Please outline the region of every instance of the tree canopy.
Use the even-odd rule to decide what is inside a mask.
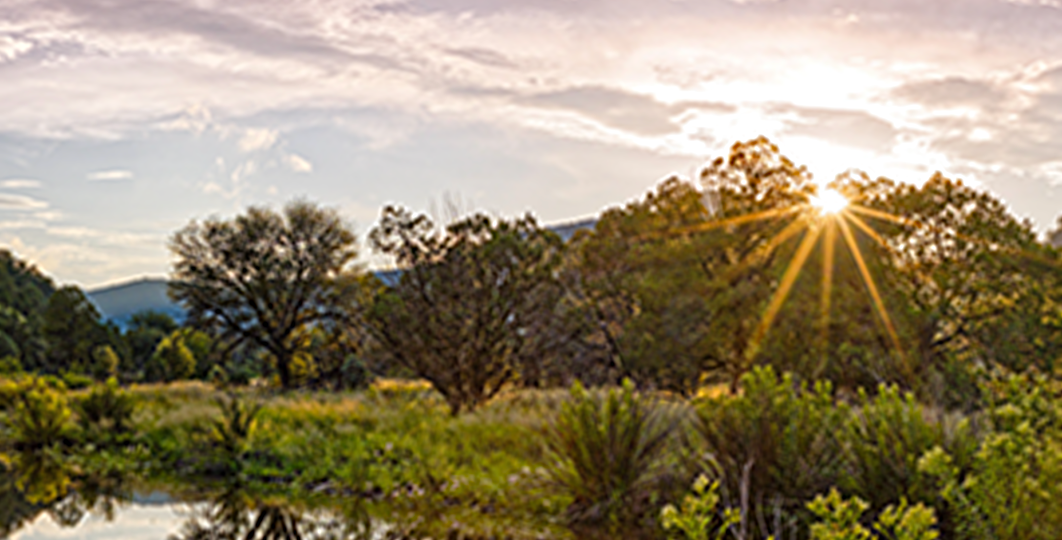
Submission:
[[[214,218],[201,222],[193,221],[171,237],[170,248],[175,258],[169,295],[188,310],[188,324],[212,332],[229,351],[244,343],[265,350],[274,362],[282,387],[293,386],[292,363],[301,346],[296,337],[303,328],[325,321],[347,317],[344,296],[356,280],[357,273],[352,263],[357,255],[355,235],[335,210],[322,208],[306,201],[295,201],[285,206],[282,212],[258,207],[250,207],[246,213],[227,220]]]

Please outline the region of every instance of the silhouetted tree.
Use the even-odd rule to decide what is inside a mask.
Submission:
[[[350,316],[344,299],[357,275],[352,266],[356,254],[354,234],[335,210],[321,208],[304,200],[287,204],[281,214],[265,208],[252,207],[244,214],[229,220],[212,218],[200,223],[194,221],[171,237],[170,248],[177,259],[173,267],[170,296],[188,310],[188,325],[213,333],[227,350],[248,342],[266,351],[274,359],[281,385],[286,388],[293,386],[292,363],[300,344],[292,338],[303,328],[320,322]]]
[[[481,213],[458,221],[439,231],[425,215],[414,216],[408,210],[389,206],[384,208],[379,224],[370,232],[370,241],[376,251],[393,256],[404,270],[398,282],[378,295],[369,314],[370,327],[381,344],[382,353],[419,376],[428,380],[445,398],[453,414],[480,406],[518,376],[522,359],[548,353],[549,343],[533,333],[544,319],[555,316],[561,291],[556,273],[562,258],[563,244],[555,234],[539,228],[533,217],[494,221]]]

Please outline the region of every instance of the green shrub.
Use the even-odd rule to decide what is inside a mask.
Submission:
[[[21,363],[17,357],[11,356],[6,356],[0,359],[0,375],[7,376],[15,375],[22,373],[23,369]]]
[[[98,384],[85,396],[74,402],[74,407],[78,415],[78,422],[84,438],[89,442],[100,443],[119,441],[131,431],[133,414],[135,410],[135,398],[129,393],[119,388],[115,377],[102,384]]]
[[[569,401],[565,402],[553,424],[546,428],[545,439],[550,460],[546,469],[553,486],[572,498],[568,517],[574,522],[616,525],[633,523],[644,516],[650,505],[650,497],[664,473],[663,455],[674,425],[664,418],[659,408],[642,400],[636,393],[632,383],[627,379],[619,389],[611,389],[603,396],[591,394],[577,382],[572,387]]]
[[[119,363],[119,358],[111,346],[107,345],[101,345],[93,349],[92,355],[93,359],[92,372],[93,377],[98,381],[104,381],[117,375]]]
[[[9,419],[13,434],[13,439],[17,447],[24,450],[35,450],[63,442],[71,412],[65,394],[51,388],[41,379],[34,378],[25,382],[15,400],[14,408]]]
[[[196,361],[195,357],[185,342],[184,335],[181,330],[177,330],[160,342],[148,363],[147,370],[147,376],[149,380],[160,380],[168,382],[187,379],[194,374],[196,367]]]
[[[82,374],[70,371],[61,373],[61,379],[65,388],[72,390],[78,390],[87,388],[93,384],[94,382],[93,378]]]
[[[768,537],[771,531],[753,529],[768,521],[767,516],[780,516],[788,527],[807,518],[803,502],[837,484],[845,465],[841,437],[849,413],[846,405],[833,401],[830,383],[821,380],[811,389],[796,383],[789,374],[779,378],[771,367],[755,368],[741,379],[742,394],[706,400],[699,409],[698,429],[706,447],[709,471],[720,484],[723,499],[726,507],[744,506],[742,528],[754,536]],[[780,537],[782,531],[773,531]]]
[[[967,466],[963,466],[956,456],[939,447],[926,454],[919,463],[920,469],[934,478],[953,518],[956,537],[962,539],[999,538],[1033,540],[1062,538],[1062,513],[1058,510],[1062,497],[1062,433],[1060,429],[1058,403],[1048,396],[1046,380],[1011,377],[990,385],[989,392],[994,405],[987,412],[992,431],[986,435]]]
[[[919,502],[931,503],[935,497],[930,480],[918,471],[918,460],[928,451],[938,445],[947,448],[959,455],[968,456],[977,445],[965,420],[951,422],[942,414],[934,414],[916,401],[913,394],[900,392],[896,386],[881,386],[875,398],[868,398],[865,391],[860,391],[861,407],[850,416],[847,430],[850,471],[842,480],[842,485],[850,492],[869,502],[876,511],[903,498]]]
[[[870,540],[875,537],[884,540],[935,540],[940,534],[933,528],[937,525],[934,511],[920,504],[909,506],[906,500],[901,500],[899,506],[889,506],[880,514],[876,523],[869,529],[859,521],[869,505],[857,497],[845,501],[836,489],[831,489],[826,497],[819,495],[806,506],[819,520],[810,526],[810,540]]]
[[[718,492],[719,482],[710,482],[707,476],[700,475],[694,483],[690,493],[685,496],[679,508],[669,504],[661,510],[661,524],[664,530],[680,538],[687,540],[722,540],[730,527],[741,520],[736,509],[717,510],[720,500]]]

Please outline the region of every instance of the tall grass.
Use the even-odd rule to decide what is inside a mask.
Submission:
[[[653,508],[651,499],[665,473],[664,460],[669,438],[675,426],[662,412],[659,407],[646,401],[636,393],[632,383],[628,379],[620,389],[611,389],[603,395],[590,393],[578,383],[572,387],[570,401],[564,404],[554,423],[545,432],[549,456],[547,471],[551,484],[571,498],[568,514],[572,522],[608,524],[614,526],[634,524]]]

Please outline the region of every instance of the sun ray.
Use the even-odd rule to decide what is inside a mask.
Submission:
[[[994,249],[1051,266],[1062,268],[1062,262],[1024,249],[998,245],[997,243],[983,239],[957,233],[953,231],[954,237],[964,241]],[[933,226],[914,220],[897,216],[884,212],[853,204],[848,207],[853,211],[871,217],[892,222],[903,225],[924,229],[936,229]],[[872,236],[881,243],[887,246],[886,242],[874,232]],[[857,224],[862,221],[864,230],[873,231],[861,219]],[[851,218],[857,217],[849,214]]]
[[[823,239],[823,270],[820,306],[820,319],[821,329],[820,338],[822,346],[822,358],[816,371],[821,371],[823,364],[828,356],[827,352],[829,348],[829,325],[834,265],[834,257],[836,237],[836,220],[830,219],[825,225],[825,233]]]
[[[761,322],[753,335],[753,338],[748,349],[748,358],[752,360],[757,354],[762,341],[778,313],[817,240],[821,229],[817,227],[809,227],[806,235],[799,246],[784,275],[778,290],[774,294]]]
[[[896,330],[889,316],[876,284],[871,275],[860,250],[850,229],[842,215],[842,219],[837,220],[841,232],[858,267],[878,312],[885,326],[891,341],[902,362],[906,376],[912,376]]]
[[[720,220],[711,220],[698,224],[639,235],[637,239],[642,239],[665,235],[677,235],[710,230],[729,226],[733,226],[780,217],[798,212],[803,209],[805,205],[799,205],[790,207],[767,210]]]

